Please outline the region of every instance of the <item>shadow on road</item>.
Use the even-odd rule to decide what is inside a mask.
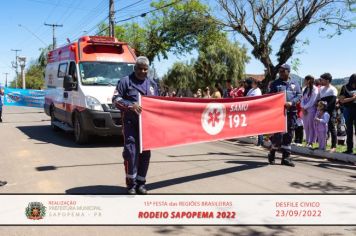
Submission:
[[[328,162],[324,160],[319,158],[321,160],[315,159],[316,160],[306,159],[300,159],[300,158],[296,160],[299,162],[303,162],[308,164],[312,164],[314,166],[329,169],[340,169],[355,170],[356,172],[356,166],[352,164],[340,161],[334,160],[329,160]]]
[[[73,188],[69,189],[64,192],[67,194],[126,194],[127,191],[125,187],[117,186],[96,185],[95,185],[93,186],[85,186]]]
[[[213,177],[217,176],[224,175],[235,172],[241,171],[258,168],[266,166],[268,164],[264,163],[251,161],[228,161],[227,163],[241,164],[238,166],[232,167],[219,170],[211,171],[203,173],[186,176],[170,179],[157,182],[148,184],[147,187],[149,189],[156,189],[184,183],[197,180]]]
[[[169,157],[186,157],[201,156],[214,155],[229,156],[233,156],[250,157],[266,157],[266,155],[256,155],[256,153],[250,152],[239,151],[239,152],[232,153],[220,152],[210,152],[198,154],[182,155],[166,155]],[[247,155],[241,155],[241,153],[245,153]]]
[[[251,161],[228,161],[227,163],[239,164],[239,166],[212,171],[193,175],[180,177],[161,181],[153,183],[148,184],[147,187],[150,190],[157,189],[174,185],[207,178],[224,175],[235,172],[258,168],[266,166],[268,164],[264,163]],[[97,185],[95,186],[87,186],[74,188],[66,190],[66,194],[119,194],[126,193],[126,189],[124,187],[112,186],[107,186]],[[41,168],[40,166],[36,169]],[[41,167],[44,168],[49,168],[47,167]]]
[[[74,142],[74,138],[72,133],[67,133],[63,131],[55,132],[52,130],[50,126],[46,125],[42,125],[40,126],[18,126],[17,128],[31,139],[39,141],[39,142],[34,144],[46,144],[51,143],[60,146],[75,148],[89,148],[112,147],[118,147],[123,146],[123,139],[119,136],[113,136],[103,137],[95,136],[91,137],[91,142],[85,145],[79,145]]]
[[[42,172],[43,171],[50,171],[57,170],[63,168],[85,167],[101,166],[116,165],[122,165],[125,163],[121,162],[114,162],[110,163],[104,163],[88,164],[74,165],[56,166],[52,165],[42,166],[35,167],[36,171]],[[223,161],[227,161],[227,163],[234,163],[235,159],[222,159],[218,157],[218,158],[201,159],[189,160],[177,160],[157,161],[150,161],[151,164],[158,163],[179,163],[196,162],[200,162]]]
[[[156,229],[155,233],[159,234],[172,235],[189,235],[189,231],[194,227],[199,227],[199,231],[204,235],[224,236],[227,235],[246,235],[263,236],[290,235],[295,231],[296,227],[286,226],[252,226],[254,227],[248,226],[188,226],[190,227],[175,225],[177,226],[162,226]]]
[[[103,166],[112,165],[123,165],[123,162],[119,163],[120,162],[116,162],[112,163],[108,163],[92,164],[80,165],[76,165],[58,166],[49,165],[47,166],[40,166],[35,168],[36,170],[41,172],[44,171],[51,171],[63,168],[83,167]]]
[[[302,183],[303,182],[291,182],[290,186],[297,189],[301,189],[314,190],[315,192],[330,193],[356,193],[356,188],[350,187],[348,186],[336,185],[329,181],[309,182],[310,181]]]

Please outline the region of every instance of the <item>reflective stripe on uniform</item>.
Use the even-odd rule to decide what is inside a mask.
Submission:
[[[145,177],[144,177],[137,175],[136,179],[140,181],[145,181],[146,180]]]
[[[126,174],[126,177],[131,179],[135,179],[137,175],[137,173],[136,173],[132,175]]]

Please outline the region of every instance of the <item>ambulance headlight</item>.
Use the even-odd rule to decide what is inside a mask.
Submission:
[[[91,110],[102,111],[103,111],[102,105],[101,104],[97,99],[91,96],[87,96],[85,97],[86,103],[86,107]]]

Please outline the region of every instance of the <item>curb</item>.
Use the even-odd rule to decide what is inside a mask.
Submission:
[[[329,159],[330,160],[335,160],[353,164],[355,165],[356,163],[356,156],[342,153],[332,153],[320,150],[314,150],[304,147],[298,146],[291,144],[292,152],[293,153],[307,155],[312,156]],[[238,138],[235,140],[245,143],[255,144],[256,143],[256,139],[247,137],[248,138]],[[268,147],[272,144],[268,141],[264,141],[264,147]]]

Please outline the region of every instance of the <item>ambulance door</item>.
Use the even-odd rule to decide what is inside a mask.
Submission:
[[[63,87],[63,79],[65,76],[67,72],[68,67],[68,63],[67,62],[63,62],[58,65],[58,72],[57,76],[58,78],[56,84],[56,91],[55,96],[53,101],[54,105],[54,110],[53,110],[55,118],[61,121],[65,121],[65,109],[66,105],[65,103],[66,101],[63,95],[64,90]]]
[[[79,99],[78,88],[78,73],[76,63],[73,61],[71,61],[69,66],[68,75],[72,76],[73,80],[76,84],[71,91],[65,91],[64,97],[66,97],[66,122],[70,124],[72,123],[72,115],[76,106],[78,106]]]

